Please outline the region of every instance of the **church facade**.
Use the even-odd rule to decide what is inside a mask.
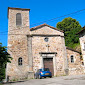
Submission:
[[[30,77],[32,77],[37,70],[41,68],[49,68],[52,73],[53,76],[72,75],[83,74],[84,72],[83,67],[81,63],[80,54],[81,53],[77,51],[72,49],[65,46],[64,32],[63,31],[51,26],[47,25],[48,24],[44,24],[31,28],[29,26],[29,13],[30,9],[13,8],[9,7],[8,10],[8,51],[11,57],[13,58],[10,63],[7,64],[6,75],[10,77],[9,78],[10,80],[17,79],[24,79]]]

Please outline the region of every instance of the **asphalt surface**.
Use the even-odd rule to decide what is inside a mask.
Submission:
[[[85,75],[77,75],[75,76],[66,76],[56,77],[50,78],[36,79],[32,79],[24,81],[17,82],[6,84],[3,85],[85,85]]]

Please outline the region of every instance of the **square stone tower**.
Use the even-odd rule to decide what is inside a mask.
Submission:
[[[6,75],[10,77],[8,78],[12,79],[10,80],[17,79],[27,78],[27,74],[29,70],[28,57],[28,52],[27,35],[31,34],[30,33],[29,24],[29,13],[30,9],[13,8],[11,8],[9,7],[8,10],[8,51],[10,55],[10,56],[14,59],[10,61],[12,62],[7,64],[7,68]]]

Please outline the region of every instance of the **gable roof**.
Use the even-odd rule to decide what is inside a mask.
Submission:
[[[79,34],[83,33],[84,30],[85,32],[85,27],[83,27],[83,28],[80,32],[76,33]]]
[[[66,47],[66,49],[71,50],[80,54],[82,53],[78,51],[68,47]]]
[[[59,29],[46,24],[47,23],[43,24],[42,24],[38,26],[31,28],[30,31],[32,31],[44,26],[47,26],[55,30],[57,30],[64,33],[64,31]]]

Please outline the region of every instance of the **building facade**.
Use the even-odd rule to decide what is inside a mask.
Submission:
[[[84,26],[83,30],[82,30],[78,33],[79,37],[80,44],[82,56],[82,64],[84,68],[84,73],[85,71],[85,28]]]
[[[30,9],[12,8],[9,7],[8,10],[8,25],[8,51],[10,55],[13,59],[10,64],[9,62],[7,65],[6,75],[9,76],[10,80],[17,79],[24,79],[30,77],[29,75],[30,75],[37,71],[37,69],[45,67],[45,68],[49,68],[52,73],[53,76],[67,75],[71,75],[82,74],[83,72],[80,59],[80,52],[74,50],[69,48],[66,48],[65,43],[64,37],[64,33],[63,31],[53,27],[46,24],[44,24],[31,28],[29,26],[29,13]]]

